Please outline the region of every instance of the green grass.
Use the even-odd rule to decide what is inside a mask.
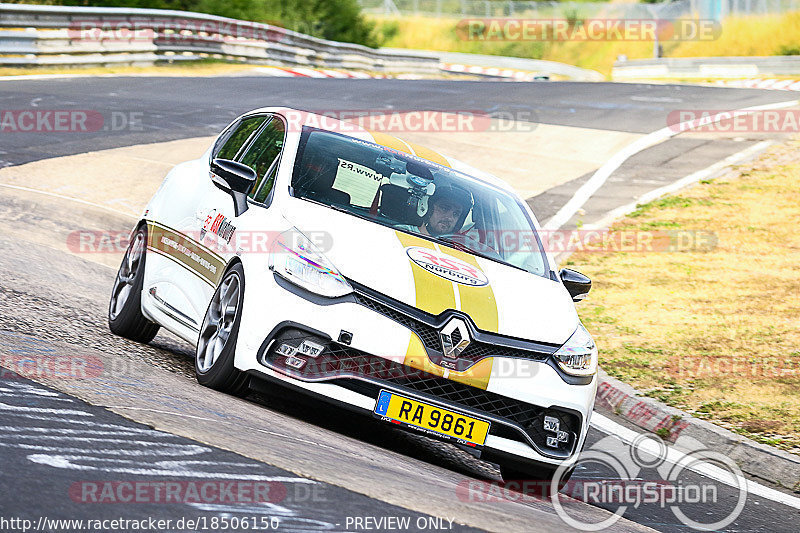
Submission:
[[[612,66],[618,56],[624,55],[631,59],[648,59],[653,57],[653,41],[579,41],[557,42],[525,41],[486,41],[468,40],[456,29],[460,18],[429,18],[418,16],[399,18],[374,17],[376,38],[386,46],[404,48],[500,55],[557,61],[599,71],[610,76]],[[665,57],[690,57],[800,55],[800,12],[791,12],[778,15],[759,15],[730,17],[722,20],[722,32],[715,40],[673,42],[667,41],[662,43]]]
[[[793,296],[800,293],[800,240],[795,229],[800,226],[800,142],[793,141],[773,149],[756,162],[707,183],[700,183],[677,194],[639,206],[633,214],[615,224],[611,231],[688,232],[713,234],[716,245],[674,252],[667,248],[645,253],[621,253],[610,251],[584,251],[571,255],[569,264],[594,279],[590,296],[577,307],[582,320],[595,337],[600,351],[600,365],[611,375],[631,384],[648,396],[769,444],[800,453],[800,299]]]

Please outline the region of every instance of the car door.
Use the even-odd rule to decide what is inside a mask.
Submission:
[[[152,298],[157,307],[182,327],[198,330],[209,301],[229,259],[234,252],[231,244],[237,225],[232,198],[229,194],[215,186],[210,177],[210,161],[215,158],[237,160],[242,158],[256,138],[273,117],[269,114],[259,114],[242,118],[225,130],[213,147],[210,160],[193,162],[194,171],[178,173],[168,184],[169,191],[164,191],[164,196],[170,199],[170,204],[161,210],[152,240],[160,256],[169,260],[153,261],[153,269],[148,273],[145,290]]]

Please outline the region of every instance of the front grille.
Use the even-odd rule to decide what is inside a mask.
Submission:
[[[427,322],[411,316],[360,292],[355,292],[356,302],[399,323],[417,334],[427,351],[431,361],[437,364],[441,364],[443,357],[439,336],[439,329],[447,322],[448,316],[426,316]],[[538,344],[534,347],[532,342],[530,349],[525,349],[496,343],[513,341],[495,335],[496,342],[489,343],[471,339],[469,345],[459,355],[458,360],[449,364],[449,368],[459,371],[465,370],[483,358],[492,357],[524,358],[541,361],[546,359],[558,347]]]
[[[308,381],[334,381],[339,385],[375,398],[383,383],[393,390],[407,391],[449,404],[456,408],[464,408],[488,414],[495,418],[504,420],[522,429],[541,452],[558,457],[567,457],[572,452],[580,430],[581,421],[579,416],[571,412],[537,406],[444,378],[407,366],[399,362],[376,356],[327,340],[299,329],[289,327],[279,331],[260,360],[265,364],[295,378]],[[558,447],[547,446],[548,433],[543,430],[544,416],[558,417],[562,429],[570,434],[569,441],[560,443]],[[307,340],[325,347],[322,353],[315,357],[301,355],[301,349],[293,352],[282,347],[298,348]],[[491,433],[496,435],[519,440],[522,436],[518,429],[493,423]],[[293,366],[292,358],[302,361],[302,367]]]
[[[388,306],[364,295],[360,293],[356,293],[355,298],[358,303],[397,322],[416,333],[427,349],[436,351],[440,351],[438,332],[435,328],[428,325]]]

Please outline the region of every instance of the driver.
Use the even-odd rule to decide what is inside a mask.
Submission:
[[[469,192],[463,189],[449,185],[441,185],[436,187],[435,191],[428,201],[428,210],[422,224],[416,229],[423,235],[436,236],[455,233],[460,230],[468,213],[473,205],[472,197]]]

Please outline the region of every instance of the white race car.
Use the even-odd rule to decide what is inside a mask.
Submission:
[[[236,394],[278,383],[435,438],[444,439],[500,466],[504,478],[549,480],[558,469],[563,483],[569,476],[585,440],[596,392],[597,348],[578,318],[573,302],[586,296],[591,280],[571,269],[557,272],[541,241],[538,224],[529,208],[505,182],[424,147],[326,117],[284,108],[264,108],[245,114],[230,124],[201,158],[177,165],[166,177],[135,228],[114,285],[109,308],[109,325],[114,334],[149,343],[161,325],[196,346],[196,373],[199,384]]]

